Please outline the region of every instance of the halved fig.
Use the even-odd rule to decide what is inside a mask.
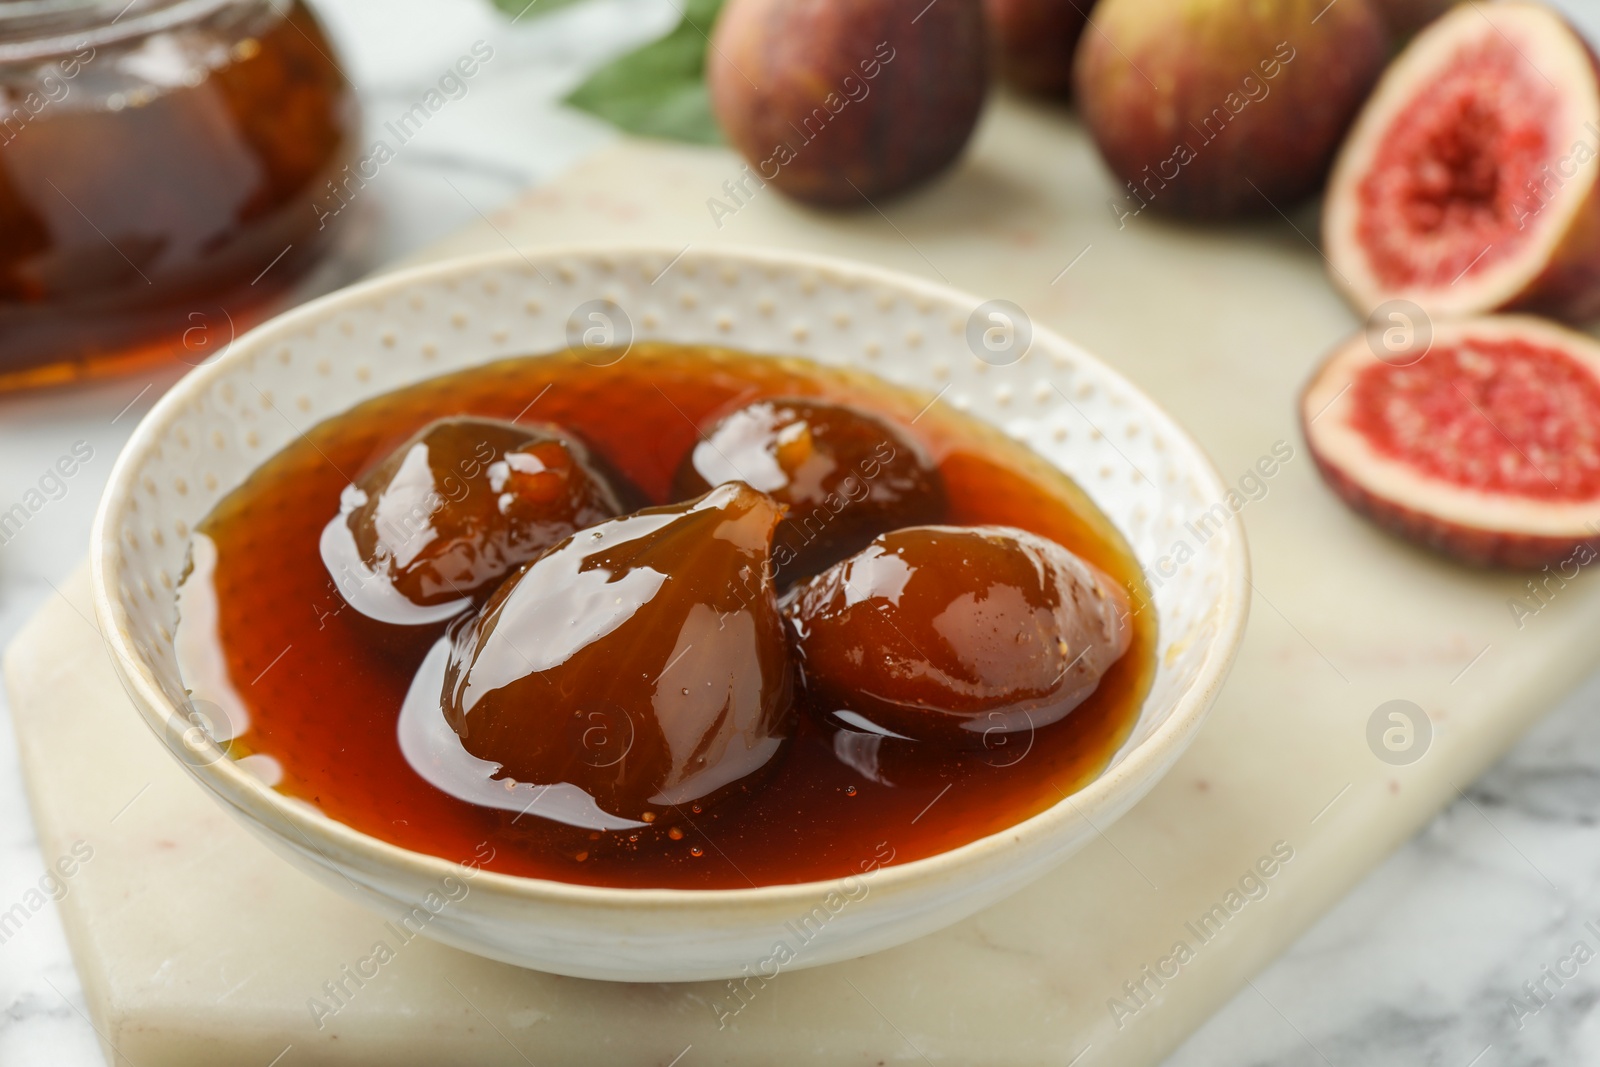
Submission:
[[[1437,318],[1506,309],[1527,309],[1578,322],[1600,313],[1600,86],[1594,54],[1561,15],[1538,3],[1510,0],[1501,4],[1464,4],[1425,28],[1392,64],[1358,118],[1337,160],[1324,206],[1324,233],[1334,280],[1364,315],[1389,299],[1409,299]]]
[[[1311,452],[1325,480],[1350,506],[1396,534],[1458,559],[1477,564],[1527,569],[1566,559],[1582,546],[1600,544],[1600,359],[1600,344],[1581,334],[1526,316],[1491,316],[1436,325],[1430,346],[1422,355],[1380,359],[1362,335],[1341,346],[1310,381],[1301,398],[1301,425]]]

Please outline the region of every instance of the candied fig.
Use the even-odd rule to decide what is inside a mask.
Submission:
[[[477,617],[456,633],[442,691],[445,717],[471,754],[500,764],[504,775],[523,783],[576,785],[612,814],[636,819],[650,807],[699,801],[769,764],[792,728],[791,671],[771,574],[769,545],[783,510],[777,502],[743,484],[731,482],[690,503],[647,509],[577,533],[500,586]]]
[[[864,547],[882,531],[940,520],[946,502],[941,476],[919,444],[882,420],[851,408],[816,400],[786,398],[757,401],[720,420],[685,458],[676,475],[673,491],[680,500],[699,495],[714,485],[740,479],[790,508],[776,535],[773,553],[777,571],[785,582],[808,576]]]
[[[1109,577],[1056,543],[1018,529],[996,526],[964,528],[925,525],[880,535],[866,549],[797,587],[784,601],[805,687],[827,712],[851,712],[878,727],[910,739],[979,742],[986,734],[1024,731],[1060,720],[1094,692],[1107,669],[1126,652],[1131,641],[1127,596]]]
[[[488,591],[511,571],[574,532],[624,511],[617,489],[597,467],[580,444],[551,427],[533,427],[473,418],[448,418],[427,425],[344,492],[340,513],[323,532],[322,558],[347,599],[362,613],[390,622],[424,622],[455,614],[474,595]]]
[[[968,141],[981,111],[988,84],[988,50],[981,0],[758,0],[729,0],[718,18],[707,58],[707,79],[713,110],[730,143],[749,161],[751,171],[739,185],[747,196],[767,182],[797,200],[821,205],[866,207],[868,202],[926,182],[952,163]],[[734,194],[731,203],[713,201],[712,214],[735,211],[746,201]]]

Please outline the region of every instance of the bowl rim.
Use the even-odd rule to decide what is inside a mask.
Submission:
[[[93,608],[119,678],[142,717],[175,757],[159,725],[179,713],[154,679],[125,626],[112,578],[120,542],[111,520],[132,492],[131,472],[149,457],[169,419],[270,339],[322,320],[333,309],[402,291],[413,285],[492,270],[559,262],[562,258],[730,261],[780,270],[804,270],[891,287],[912,296],[961,307],[976,307],[983,300],[956,287],[855,260],[777,248],[729,244],[686,249],[648,242],[587,242],[531,246],[453,257],[383,273],[282,312],[240,336],[220,357],[185,374],[146,413],[115,461],[93,521],[90,549]],[[1250,563],[1242,519],[1230,512],[1216,631],[1200,668],[1163,723],[1085,786],[1024,820],[933,855],[827,879],[734,888],[630,888],[581,884],[475,868],[473,886],[531,902],[587,908],[692,910],[707,907],[802,904],[870,875],[872,887],[882,893],[1025,852],[1034,840],[1047,840],[1063,821],[1078,816],[1100,833],[1091,812],[1130,807],[1170,768],[1204,720],[1237,655],[1249,612]],[[225,757],[197,766],[183,764],[213,794],[292,847],[300,846],[279,827],[292,829],[337,872],[350,863],[330,857],[316,842],[317,835],[331,841],[345,857],[359,857],[377,868],[402,870],[435,882],[462,869],[464,863],[383,841],[280,792]],[[1033,346],[1044,340],[1071,353],[1075,360],[1119,381],[1138,405],[1141,420],[1155,419],[1190,451],[1213,499],[1223,499],[1227,487],[1209,455],[1184,427],[1123,373],[1045,325],[1034,323]]]

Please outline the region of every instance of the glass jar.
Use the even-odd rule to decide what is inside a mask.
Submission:
[[[335,236],[336,220],[321,204],[329,183],[352,158],[360,128],[356,101],[321,28],[301,0],[0,0],[0,390],[63,382],[160,361],[198,363],[216,354],[236,334],[275,311]]]

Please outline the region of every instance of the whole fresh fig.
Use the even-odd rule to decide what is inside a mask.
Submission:
[[[1085,24],[1089,0],[984,0],[994,47],[999,76],[1024,92],[1047,96],[1069,96],[1072,88],[1072,70],[1074,53]]]
[[[1340,141],[1382,69],[1389,44],[1384,22],[1370,0],[1103,0],[1094,8],[1096,30],[1081,38],[1074,70],[1075,88],[1082,114],[1109,167],[1126,185],[1111,207],[1120,224],[1147,208],[1175,215],[1211,219],[1283,210],[1321,187]]]
[[[729,142],[748,160],[757,184],[769,183],[793,198],[820,205],[846,206],[896,193],[932,178],[953,162],[966,144],[979,116],[988,83],[988,47],[981,0],[753,0],[728,0],[715,27],[706,72],[713,109]]]
[[[1376,0],[1377,9],[1385,21],[1391,33],[1397,40],[1404,41],[1452,8],[1460,0]]]

